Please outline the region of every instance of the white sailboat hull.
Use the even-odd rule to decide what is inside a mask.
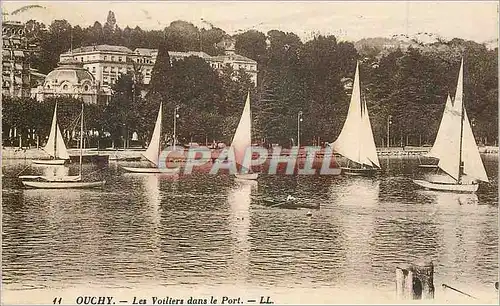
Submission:
[[[417,167],[422,168],[427,168],[434,169],[439,168],[437,164],[421,164]]]
[[[161,173],[174,174],[179,172],[181,168],[161,168],[163,169],[157,168],[148,168],[130,167],[121,167],[125,170],[129,172],[136,173],[141,173],[150,174]]]
[[[413,180],[414,183],[418,185],[427,189],[441,191],[455,192],[472,193],[476,192],[478,190],[479,184],[475,183],[471,184],[459,184],[453,183],[435,182],[431,182],[423,180]]]
[[[78,181],[82,178],[79,176],[47,176],[27,175],[23,175],[25,176],[20,176],[18,177],[22,180],[32,180],[41,179],[45,181],[49,181],[54,182],[58,181],[60,182],[77,181]]]
[[[68,181],[64,182],[60,181],[47,181],[43,182],[35,181],[22,181],[22,184],[26,187],[41,189],[73,189],[92,188],[103,187],[106,181],[90,182],[72,181],[68,182]]]
[[[32,162],[35,164],[52,165],[61,165],[65,164],[67,160],[63,159],[51,159],[53,160],[48,159],[46,160],[33,160]]]
[[[256,180],[258,177],[258,173],[249,173],[247,174],[235,174],[235,177],[240,180]]]

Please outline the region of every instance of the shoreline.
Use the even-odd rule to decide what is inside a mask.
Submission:
[[[103,149],[89,148],[84,150],[84,155],[108,155],[110,161],[116,161],[130,159],[140,159],[145,149],[139,148],[117,149]],[[15,159],[41,159],[48,158],[48,154],[40,148],[21,149],[17,147],[2,147],[2,159],[6,160]],[[377,156],[421,156],[429,152],[431,147],[408,147],[403,147],[377,148]],[[491,146],[479,147],[479,152],[482,154],[499,154],[499,148]],[[221,149],[212,149],[212,159],[216,159],[221,151]],[[290,149],[282,149],[281,156],[285,158],[290,156]],[[75,155],[79,155],[79,149],[68,149],[68,153],[72,156]],[[306,158],[305,153],[302,149],[298,157],[301,158]],[[323,157],[323,153],[319,151],[316,155],[317,159]]]

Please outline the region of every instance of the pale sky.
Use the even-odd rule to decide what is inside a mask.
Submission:
[[[48,24],[55,19],[66,19],[73,25],[90,26],[96,21],[104,23],[109,9],[115,13],[118,25],[122,28],[139,26],[144,29],[162,29],[175,20],[183,20],[191,22],[197,26],[210,27],[200,19],[207,21],[231,34],[252,28],[265,32],[271,29],[277,29],[294,32],[303,39],[309,39],[313,33],[332,34],[343,40],[357,40],[368,37],[390,37],[396,34],[406,34],[413,35],[420,32],[432,33],[448,39],[456,37],[482,42],[498,39],[498,1],[423,1],[419,2],[407,1],[388,1],[342,2],[284,1],[280,2],[268,1],[165,1],[161,2],[143,1],[32,1],[2,1],[2,9],[11,12],[25,5],[39,4],[46,9],[36,8],[8,18],[12,20],[26,21],[30,19],[36,19]]]

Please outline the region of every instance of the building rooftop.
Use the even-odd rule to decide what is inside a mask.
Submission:
[[[170,57],[184,57],[195,56],[203,58],[211,58],[211,56],[204,52],[198,51],[176,52],[178,51],[168,51]]]
[[[133,52],[140,55],[151,55],[153,53],[157,52],[157,49],[141,48],[136,48]]]
[[[63,54],[70,54],[87,52],[98,51],[116,52],[127,53],[134,53],[133,51],[128,48],[124,46],[106,45],[97,45],[93,46],[86,46],[74,49],[69,51]]]
[[[45,79],[46,82],[51,81],[55,81],[55,83],[60,83],[64,81],[67,81],[73,84],[78,84],[85,80],[89,80],[93,82],[95,79],[91,73],[85,69],[74,65],[67,65],[58,67],[47,75]]]
[[[220,61],[229,60],[234,61],[251,62],[256,64],[258,63],[254,60],[238,54],[227,54],[223,55],[213,56],[212,59],[217,60],[222,60]]]

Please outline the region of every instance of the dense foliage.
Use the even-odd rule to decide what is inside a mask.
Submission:
[[[228,34],[218,28],[200,29],[185,21],[174,21],[162,31],[145,31],[137,27],[121,29],[117,26],[115,15],[111,13],[103,26],[98,22],[89,28],[72,27],[66,20],[56,20],[48,27],[35,21],[28,22],[30,39],[39,41],[42,50],[33,58],[33,66],[46,73],[55,67],[60,53],[79,46],[97,44],[115,44],[129,47],[158,48],[159,52],[147,96],[140,96],[143,84],[135,84],[132,75],[124,75],[116,84],[111,103],[95,115],[95,129],[108,131],[117,142],[125,133],[137,132],[140,139],[147,140],[152,130],[159,104],[163,103],[164,115],[163,129],[168,135],[172,134],[174,108],[179,106],[178,137],[183,142],[220,140],[229,143],[241,114],[247,91],[251,92],[255,140],[288,145],[297,140],[297,113],[302,110],[304,120],[301,125],[301,145],[312,144],[318,141],[333,141],[340,132],[346,117],[351,91],[345,85],[345,81],[354,77],[356,61],[360,61],[360,73],[362,93],[367,102],[376,143],[385,146],[389,116],[392,118],[390,127],[391,145],[420,145],[433,143],[441,118],[447,94],[454,95],[461,58],[465,60],[465,102],[474,132],[479,142],[489,144],[496,143],[498,130],[498,52],[478,43],[456,39],[423,44],[415,41],[388,47],[339,41],[333,36],[318,36],[303,43],[296,34],[273,30],[267,33],[251,30],[233,36],[237,53],[256,60],[258,64],[258,84],[255,88],[246,74],[226,68],[221,73],[215,72],[203,59],[192,57],[171,63],[167,51],[201,50],[214,55],[224,51],[216,44]],[[30,124],[44,133],[49,125],[52,111],[51,101],[40,105],[32,101],[3,100],[3,127],[13,126],[26,130]],[[387,40],[393,45],[397,40]]]

